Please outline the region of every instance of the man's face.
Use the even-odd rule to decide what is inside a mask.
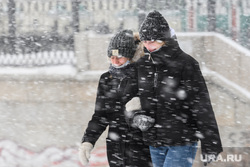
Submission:
[[[157,40],[155,41],[143,41],[143,45],[147,48],[148,51],[152,52],[160,48],[161,48],[164,43],[165,42]]]

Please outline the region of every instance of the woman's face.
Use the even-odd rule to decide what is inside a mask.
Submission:
[[[160,48],[161,48],[164,43],[165,42],[157,40],[155,41],[143,41],[144,48],[145,47],[146,47],[148,51],[152,52],[159,49]]]
[[[111,59],[111,63],[113,66],[117,66],[118,67],[122,65],[128,61],[126,60],[130,60],[129,59],[125,57],[111,56],[110,59]]]

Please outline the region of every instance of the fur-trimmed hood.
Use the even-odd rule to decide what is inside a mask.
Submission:
[[[137,46],[134,57],[133,57],[131,61],[134,62],[135,62],[139,59],[145,55],[144,48],[142,41],[140,39],[139,32],[134,32],[133,34],[135,43]],[[172,39],[177,42],[177,38],[175,32],[175,30],[173,28],[169,27],[170,28],[170,32],[171,38]]]
[[[131,61],[134,62],[135,62],[139,59],[144,56],[144,51],[143,47],[144,49],[142,42],[141,43],[140,39],[138,31],[137,33],[132,34],[134,35],[134,39],[135,43],[137,46],[134,56]]]

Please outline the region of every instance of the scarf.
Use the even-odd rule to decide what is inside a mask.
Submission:
[[[113,77],[119,79],[123,79],[131,72],[132,68],[132,67],[129,63],[129,61],[127,64],[127,61],[124,65],[117,67],[116,67],[111,64],[109,68],[109,71],[112,76]]]

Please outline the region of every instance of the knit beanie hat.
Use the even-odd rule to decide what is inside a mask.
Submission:
[[[133,35],[133,32],[130,30],[123,30],[119,32],[116,35],[111,38],[108,49],[108,57],[115,56],[121,56],[126,57],[132,59],[135,53],[136,47]]]
[[[160,40],[165,41],[172,36],[170,34],[170,29],[168,24],[164,17],[157,11],[155,10],[152,12],[151,12],[147,15],[140,28],[139,33],[141,41],[148,40]]]

